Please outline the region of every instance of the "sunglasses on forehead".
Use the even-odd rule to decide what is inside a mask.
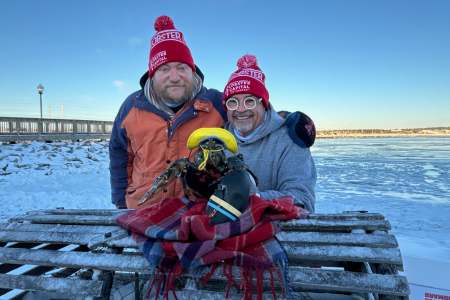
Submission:
[[[242,101],[243,107],[248,110],[254,109],[257,105],[257,104],[262,102],[262,98],[258,98],[253,96],[246,96]],[[236,110],[238,109],[241,102],[237,98],[233,97],[230,97],[225,103],[226,108],[230,111]]]

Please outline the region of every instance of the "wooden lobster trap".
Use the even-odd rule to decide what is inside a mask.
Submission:
[[[147,282],[153,272],[134,242],[123,229],[117,226],[114,220],[124,210],[91,210],[56,209],[32,211],[11,219],[6,223],[0,223],[0,299],[141,299],[145,294],[143,283]],[[282,223],[283,231],[276,236],[285,247],[289,260],[291,299],[408,299],[409,289],[406,277],[398,273],[403,270],[401,254],[395,236],[389,233],[390,225],[383,215],[363,212],[346,212],[338,214],[312,214],[305,219]],[[197,274],[186,274],[178,284],[177,299],[224,299],[224,277],[218,272],[207,286],[199,286],[193,278]],[[242,294],[232,293],[231,299],[242,299]],[[267,291],[266,299],[272,299],[272,294]]]

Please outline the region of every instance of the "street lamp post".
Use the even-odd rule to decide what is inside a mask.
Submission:
[[[39,94],[40,98],[40,120],[39,133],[41,134],[43,131],[43,122],[42,117],[43,119],[42,110],[42,95],[44,91],[44,86],[41,84],[40,83],[37,87],[37,90]]]

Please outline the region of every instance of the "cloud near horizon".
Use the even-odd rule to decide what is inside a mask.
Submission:
[[[126,84],[124,81],[120,80],[115,80],[112,82],[115,87],[120,91],[124,91],[125,90],[127,85]]]

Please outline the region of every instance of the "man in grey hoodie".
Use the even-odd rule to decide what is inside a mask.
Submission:
[[[255,56],[245,55],[239,59],[237,64],[238,68],[231,76],[224,90],[224,101],[228,119],[227,129],[235,136],[238,142],[239,152],[243,154],[245,162],[249,168],[256,176],[258,180],[258,188],[260,196],[266,199],[273,199],[285,196],[292,196],[296,204],[301,206],[309,211],[314,213],[315,197],[316,170],[308,145],[300,140],[297,135],[289,132],[292,128],[288,125],[289,121],[279,116],[269,102],[269,94],[265,86],[265,76],[258,66]],[[309,130],[308,125],[305,130]]]

